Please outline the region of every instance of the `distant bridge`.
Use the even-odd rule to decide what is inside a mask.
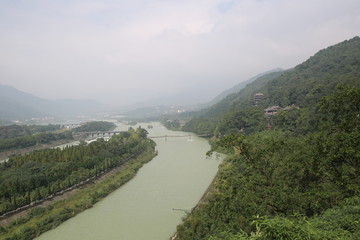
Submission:
[[[99,131],[95,132],[83,132],[79,133],[82,134],[86,135],[91,138],[94,138],[111,137],[114,135],[115,135],[127,132],[128,131]],[[213,135],[205,134],[199,134],[201,135],[193,134],[182,134],[180,135],[164,135],[152,136],[148,136],[148,138],[152,139],[159,138],[163,138],[166,140],[169,138],[174,138],[187,137],[189,141],[190,139],[191,141],[191,137],[209,137]]]
[[[113,136],[121,133],[125,133],[127,131],[98,131],[96,132],[74,132],[73,135],[82,138],[94,139],[99,138],[109,138]]]
[[[213,135],[205,134],[198,135],[196,134],[183,134],[181,135],[167,135],[153,136],[149,136],[147,137],[152,139],[157,138],[164,138],[166,142],[168,138],[175,138],[184,137],[188,137],[188,140],[191,140],[191,137],[209,137]]]
[[[128,131],[97,131],[95,132],[76,132],[73,134],[85,135],[91,138],[96,138],[107,137],[111,137],[111,136],[127,132]]]

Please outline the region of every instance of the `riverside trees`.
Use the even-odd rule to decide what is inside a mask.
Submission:
[[[67,188],[86,179],[97,175],[103,171],[124,164],[130,157],[135,156],[141,152],[150,140],[146,139],[146,131],[140,128],[135,130],[131,129],[127,132],[122,133],[114,136],[107,142],[102,139],[96,141],[88,144],[83,143],[77,146],[67,147],[61,150],[60,148],[36,151],[22,156],[17,156],[11,157],[7,162],[0,164],[0,213],[4,213],[35,201]]]
[[[52,125],[52,124],[41,126],[43,125],[34,125],[30,126],[22,125],[17,125],[13,124],[15,125],[3,126],[0,127],[0,152],[5,151],[29,147],[39,144],[49,143],[53,141],[60,140],[68,140],[73,139],[72,133],[69,131],[60,130],[60,125]]]

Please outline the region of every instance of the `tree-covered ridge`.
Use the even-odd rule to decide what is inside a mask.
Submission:
[[[274,79],[255,91],[263,93],[264,97],[256,106],[252,98],[242,98],[228,106],[225,112],[216,119],[199,118],[189,122],[190,129],[213,132],[218,139],[213,138],[212,151],[224,151],[230,156],[222,164],[207,203],[199,206],[185,218],[184,223],[178,226],[177,239],[209,239],[213,240],[224,239],[242,240],[249,239],[360,239],[359,228],[360,205],[359,201],[360,183],[360,66],[360,39],[357,37],[321,51],[304,63]],[[295,103],[295,107],[279,111],[273,115],[265,116],[263,109],[273,105],[288,106]]]
[[[213,196],[209,199],[207,204],[202,205],[185,219],[184,224],[178,227],[178,239],[207,239],[211,236],[215,239],[222,239],[224,232],[233,234],[235,239],[300,239],[308,234],[308,239],[344,239],[340,237],[336,238],[333,236],[346,236],[346,239],[359,239],[358,217],[353,219],[346,217],[346,224],[342,227],[339,222],[326,218],[316,218],[316,216],[350,198],[358,199],[360,190],[360,88],[349,86],[339,86],[336,93],[323,98],[319,103],[319,108],[323,115],[321,130],[313,133],[297,136],[287,131],[262,131],[248,135],[236,134],[226,135],[214,144],[211,151],[226,150],[231,156],[221,166],[216,182]],[[315,226],[307,226],[304,217],[308,218]],[[358,214],[360,205],[355,205],[353,211]],[[256,232],[261,235],[253,238],[249,237]],[[252,221],[257,221],[260,230],[256,228]],[[326,227],[330,224],[334,227],[331,231]],[[311,231],[315,231],[314,236]],[[323,238],[318,236],[328,236]]]
[[[352,39],[322,50],[301,64],[272,78],[264,79],[257,79],[237,94],[230,95],[222,101],[206,110],[198,114],[184,126],[183,130],[199,133],[207,133],[222,134],[238,132],[243,129],[248,133],[261,129],[265,129],[268,124],[267,120],[262,114],[264,109],[276,105],[284,107],[295,105],[301,109],[298,111],[292,111],[286,118],[290,121],[297,121],[296,125],[298,133],[301,127],[304,131],[317,131],[320,126],[314,124],[316,119],[321,117],[317,109],[316,103],[323,97],[334,93],[338,84],[347,84],[360,86],[360,38],[356,37]],[[264,93],[264,98],[255,105],[253,96],[257,93]],[[258,117],[249,119],[244,112],[252,112]],[[274,128],[280,126],[274,124]]]
[[[67,147],[61,150],[60,148],[37,151],[21,156],[15,156],[0,165],[0,213],[4,213],[45,197],[60,191],[80,182],[97,175],[103,171],[120,165],[126,162],[129,158],[141,153],[142,149],[148,144],[147,134],[144,129],[140,128],[136,130],[131,129],[127,132],[114,136],[107,142],[102,139],[87,144],[83,143],[78,146]]]
[[[51,125],[53,124],[45,125],[17,125],[13,124],[8,126],[0,126],[0,152],[5,151],[24,148],[34,146],[38,144],[43,144],[52,142],[58,140],[68,140],[73,139],[72,133],[70,131],[62,130],[60,125]]]
[[[338,84],[350,84],[360,86],[360,38],[356,37],[352,39],[338,44],[322,50],[306,61],[293,69],[286,72],[281,76],[273,80],[265,87],[259,90],[264,92],[267,97],[266,105],[279,105],[283,107],[294,104],[300,107],[306,107],[316,103],[322,97],[333,93]]]
[[[110,131],[116,128],[116,125],[113,123],[105,121],[94,121],[92,122],[88,122],[74,129],[75,132],[87,132],[104,131]]]

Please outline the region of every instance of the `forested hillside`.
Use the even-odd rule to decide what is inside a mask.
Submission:
[[[243,130],[248,133],[267,128],[267,123],[263,114],[265,109],[274,105],[278,105],[283,108],[288,106],[295,105],[301,108],[296,114],[298,118],[304,120],[299,124],[308,125],[301,127],[311,130],[316,130],[318,126],[310,126],[315,116],[316,103],[323,97],[335,92],[337,84],[348,84],[360,86],[360,38],[356,37],[320,51],[303,63],[288,71],[271,73],[261,77],[248,85],[238,93],[231,94],[220,102],[207,109],[195,114],[193,119],[184,125],[183,130],[195,132],[201,134],[205,133],[224,134]],[[254,100],[255,93],[260,93],[264,94],[264,98],[255,105]]]
[[[279,68],[278,69],[274,69],[257,75],[245,81],[239,83],[231,88],[224,91],[217,96],[211,101],[207,104],[207,106],[211,106],[214,105],[222,100],[229,95],[234,94],[232,93],[237,93],[244,88],[250,83],[260,78],[264,79],[268,79],[273,77],[274,76],[279,75],[285,70],[283,70]],[[263,76],[268,75],[265,77]],[[275,74],[275,75],[273,74],[274,72]]]
[[[211,117],[211,109],[200,117],[189,122],[184,127],[197,132],[203,131],[212,132],[215,136],[212,140],[212,148],[208,155],[215,151],[227,152],[228,156],[221,166],[206,203],[200,205],[189,214],[178,228],[177,239],[234,239],[360,239],[360,204],[359,199],[360,185],[360,38],[356,37],[321,51],[305,62],[258,87],[250,90],[245,87],[230,104],[224,104],[224,110],[216,117]],[[264,109],[277,104],[277,111],[264,113]],[[262,97],[255,103],[254,93],[263,93]],[[253,92],[248,95],[243,95],[244,91]]]

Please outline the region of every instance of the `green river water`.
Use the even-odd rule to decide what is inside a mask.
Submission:
[[[197,204],[216,174],[220,160],[213,158],[206,158],[205,153],[211,148],[206,140],[198,137],[189,138],[185,136],[173,138],[153,138],[157,145],[158,155],[151,161],[142,167],[134,178],[91,208],[79,214],[73,218],[65,222],[55,229],[42,234],[37,240],[162,240],[168,240],[175,233],[177,225],[181,223],[181,219],[186,213],[174,209],[190,210]],[[149,137],[166,135],[171,136],[186,135],[187,133],[168,130],[158,123],[151,123],[154,128],[148,129]],[[118,130],[127,130],[129,126],[118,124]],[[149,124],[143,124],[144,128]]]

